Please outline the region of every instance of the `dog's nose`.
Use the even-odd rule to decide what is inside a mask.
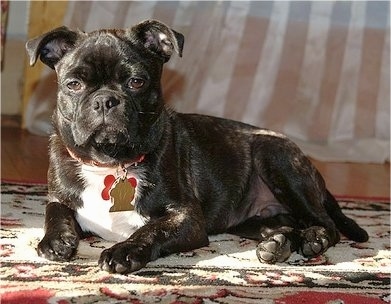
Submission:
[[[107,109],[110,109],[116,106],[120,103],[119,100],[113,97],[109,98],[107,101],[106,99],[105,105]]]
[[[120,101],[114,97],[108,97],[106,98],[96,98],[95,100],[94,109],[97,110],[109,110],[114,107],[118,106],[120,103]]]

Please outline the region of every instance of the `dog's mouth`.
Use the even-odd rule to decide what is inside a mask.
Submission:
[[[145,153],[138,135],[128,129],[119,127],[114,125],[101,124],[100,126],[97,126],[92,123],[88,127],[84,126],[84,128],[78,127],[72,128],[73,142],[70,146],[71,154],[82,162],[87,163],[99,164],[99,166],[114,166],[117,164],[121,164],[130,162],[134,159]]]
[[[122,143],[100,143],[93,140],[92,145],[95,149],[98,152],[114,159],[124,159],[129,158],[129,156],[133,154],[132,151],[132,146],[135,146],[133,145],[129,145]]]
[[[102,153],[111,157],[115,158],[120,150],[124,150],[124,147],[120,147],[119,144],[115,143],[98,143],[94,140],[92,143],[93,147],[98,151]]]
[[[98,153],[103,154],[112,158],[117,159],[121,159],[129,157],[135,145],[131,144],[128,137],[122,132],[117,130],[111,129],[104,129],[106,130],[95,131],[90,138],[90,143]]]

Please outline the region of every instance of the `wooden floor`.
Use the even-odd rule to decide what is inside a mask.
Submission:
[[[2,124],[1,135],[1,179],[6,180],[26,181],[35,182],[46,182],[46,175],[48,164],[47,148],[48,144],[48,138],[31,135],[27,131],[22,131],[18,128],[6,126]],[[390,168],[389,164],[380,165],[370,164],[336,163],[326,163],[313,160],[314,165],[317,167],[325,179],[328,187],[333,194],[339,196],[366,197],[389,197],[390,191]]]

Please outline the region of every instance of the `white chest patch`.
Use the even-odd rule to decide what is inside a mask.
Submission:
[[[132,234],[146,223],[147,219],[143,217],[134,210],[128,211],[109,212],[114,203],[103,195],[102,197],[102,192],[105,188],[105,178],[109,175],[117,176],[117,169],[93,167],[86,165],[82,165],[80,174],[85,182],[86,187],[81,196],[83,203],[83,207],[77,210],[76,218],[83,231],[91,232],[107,240],[117,242],[126,240]],[[141,177],[133,174],[130,169],[126,177],[136,179],[137,183],[135,190],[134,198],[131,203],[133,206],[140,194],[140,189]]]

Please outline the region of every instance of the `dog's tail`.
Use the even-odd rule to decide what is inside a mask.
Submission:
[[[363,229],[352,219],[343,214],[341,209],[337,201],[333,195],[327,190],[327,198],[325,206],[328,214],[332,218],[336,225],[339,231],[345,236],[351,240],[358,242],[366,242],[369,238],[368,233]]]

